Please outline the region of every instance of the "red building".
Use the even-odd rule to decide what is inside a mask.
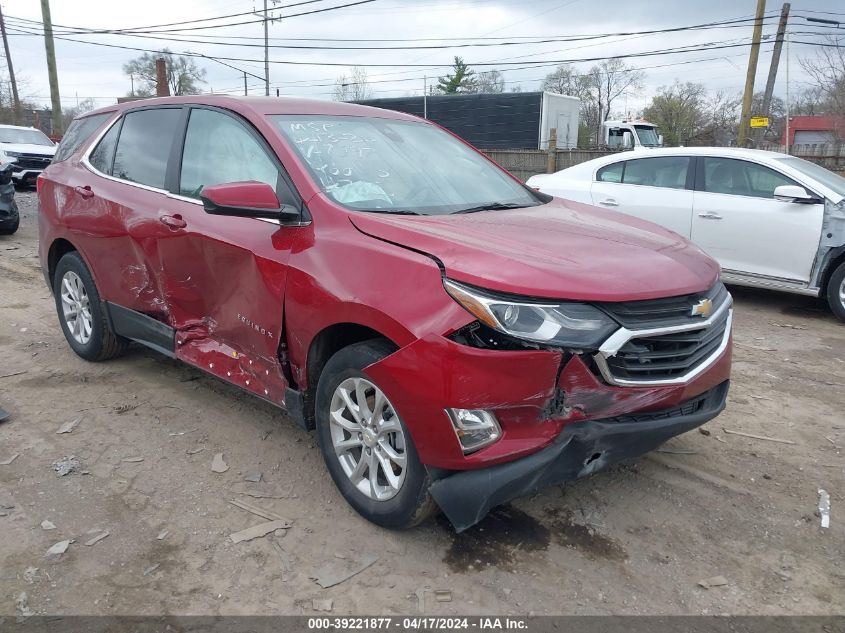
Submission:
[[[833,143],[839,140],[845,139],[845,117],[833,116],[794,116],[789,118],[788,134],[790,147],[797,144],[824,144]],[[785,144],[787,131],[786,125],[781,140],[781,144]]]

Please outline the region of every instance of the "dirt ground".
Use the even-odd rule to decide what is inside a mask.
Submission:
[[[359,518],[338,495],[323,465],[314,435],[294,427],[279,410],[213,378],[138,346],[117,361],[91,365],[75,356],[65,342],[37,261],[37,226],[34,193],[18,193],[23,225],[17,235],[0,239],[0,406],[12,414],[0,427],[0,463],[0,485],[0,615],[37,614],[308,614],[331,598],[333,614],[842,614],[845,607],[845,329],[815,299],[736,288],[735,360],[729,408],[721,417],[634,463],[564,486],[554,487],[495,511],[484,523],[457,537],[442,518],[403,534],[380,529]],[[293,522],[288,530],[235,545],[228,535],[265,520],[229,503],[233,498],[275,513]],[[323,589],[312,579],[326,567],[350,571],[371,556],[377,562],[335,587]],[[831,528],[820,528],[819,487],[831,493]],[[64,456],[76,456],[80,471],[59,477],[51,465]],[[53,543],[75,539],[57,561],[44,556]],[[210,469],[214,455],[222,452],[229,469],[220,475]],[[788,440],[784,444],[729,434],[724,429]],[[727,584],[704,589],[698,581],[722,575]],[[57,434],[59,426],[82,418],[72,433]],[[253,471],[263,473],[259,484],[244,480]],[[87,546],[103,530],[109,536]]]

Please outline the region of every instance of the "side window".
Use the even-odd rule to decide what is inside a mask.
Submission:
[[[279,174],[277,167],[260,143],[244,125],[231,116],[211,110],[195,109],[191,112],[185,139],[179,186],[179,194],[190,197],[199,197],[202,186],[250,180],[263,182],[277,189]]]
[[[666,188],[685,189],[690,160],[688,157],[682,157],[670,156],[629,160],[626,164],[623,181],[626,184],[632,184]]]
[[[179,125],[181,108],[163,108],[137,111],[125,115],[116,149],[112,172],[115,177],[164,190],[167,164],[173,139]]]
[[[743,160],[712,157],[705,157],[704,162],[704,190],[708,192],[752,197],[773,198],[774,188],[783,185],[798,185],[795,181],[767,167]]]
[[[64,161],[72,155],[91,135],[98,128],[113,114],[111,113],[105,113],[77,119],[72,121],[61,141],[52,160],[53,163]]]
[[[621,183],[622,181],[625,162],[620,162],[605,166],[599,169],[596,176],[596,180],[602,182]]]
[[[89,156],[89,163],[98,171],[104,174],[111,175],[112,164],[120,126],[120,121],[117,121],[101,139],[96,147]]]

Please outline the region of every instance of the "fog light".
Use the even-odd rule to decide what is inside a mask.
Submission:
[[[498,440],[501,436],[501,429],[493,413],[485,410],[455,409],[447,409],[446,411],[449,416],[463,451],[466,454],[476,451]]]

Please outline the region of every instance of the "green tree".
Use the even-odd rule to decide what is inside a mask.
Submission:
[[[682,83],[676,80],[673,85],[660,87],[657,94],[643,112],[643,116],[649,121],[656,124],[664,137],[664,143],[670,146],[687,145],[703,131],[707,123],[706,100],[706,90],[703,84],[690,82]]]
[[[438,83],[438,89],[443,94],[457,94],[471,92],[473,91],[475,82],[475,73],[468,66],[461,57],[455,56],[451,74],[447,74],[439,78]]]
[[[124,64],[123,69],[125,75],[132,77],[136,87],[134,91],[128,96],[148,96],[155,93],[156,87],[156,59],[161,58],[165,59],[167,74],[167,81],[171,95],[175,96],[197,94],[201,91],[200,84],[204,83],[206,73],[205,69],[199,68],[193,58],[173,54],[170,50],[166,48],[157,53],[146,53]]]

